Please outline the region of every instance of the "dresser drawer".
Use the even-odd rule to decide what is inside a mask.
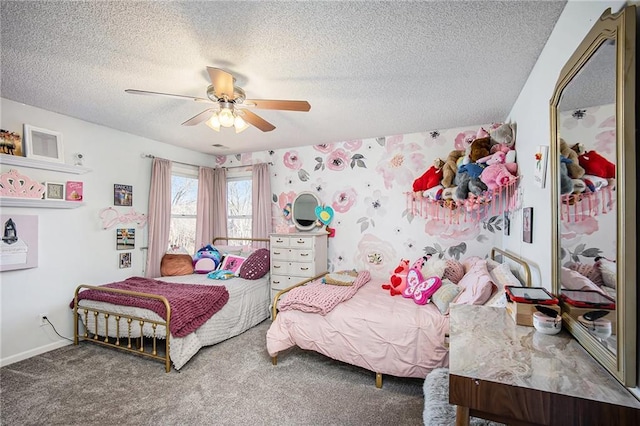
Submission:
[[[315,274],[315,265],[311,263],[307,263],[291,262],[289,265],[289,269],[288,273],[294,276],[303,277],[313,277]]]
[[[301,280],[297,279],[293,279],[289,276],[279,275],[273,275],[271,278],[271,286],[272,290],[278,290],[276,291],[282,290],[291,286],[295,284]]]
[[[314,239],[311,237],[301,237],[298,236],[294,237],[290,237],[289,246],[290,247],[294,249],[312,249],[313,247]]]
[[[312,262],[314,259],[314,255],[312,250],[290,250],[289,256],[289,260],[296,262]]]
[[[272,260],[271,263],[271,271],[272,275],[282,275],[286,274],[290,272],[289,267],[289,262],[285,261]]]
[[[275,247],[271,249],[271,259],[277,261],[284,261],[291,260],[291,250],[287,248]]]
[[[270,247],[273,248],[285,248],[289,247],[290,243],[290,237],[276,236],[271,236],[270,239]]]

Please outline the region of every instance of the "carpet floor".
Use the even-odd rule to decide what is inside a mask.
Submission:
[[[219,344],[204,348],[179,371],[165,372],[162,363],[88,343],[67,346],[5,367],[0,369],[0,424],[6,425],[292,425],[421,425],[423,410],[423,380],[383,376],[383,389],[375,388],[375,373],[330,359],[314,352],[293,348],[279,355],[277,366],[273,366],[266,350],[266,332],[270,324],[268,320],[242,334]]]

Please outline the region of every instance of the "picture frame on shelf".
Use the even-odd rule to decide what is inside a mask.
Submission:
[[[114,184],[114,206],[132,206],[132,190],[133,190],[131,185]]]
[[[51,182],[44,182],[45,190],[44,195],[44,199],[51,200],[65,200],[65,183]]]
[[[25,124],[24,126],[25,156],[29,158],[54,162],[60,163],[64,163],[64,159],[62,133]]]
[[[128,252],[124,253],[120,253],[119,256],[119,268],[122,269],[126,268],[130,268],[132,263],[131,260],[131,252]]]
[[[83,201],[83,182],[77,181],[67,181],[65,191],[65,200],[70,201]]]
[[[18,156],[24,156],[24,149],[22,137],[18,133],[7,131],[9,130],[0,129],[0,153],[9,155]]]

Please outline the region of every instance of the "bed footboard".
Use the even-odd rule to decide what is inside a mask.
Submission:
[[[74,296],[74,345],[78,345],[80,340],[86,341],[140,355],[163,362],[167,373],[171,370],[170,353],[170,326],[171,312],[169,303],[164,296],[95,286],[81,285],[76,288]],[[138,297],[155,299],[164,303],[166,310],[166,320],[158,321],[96,308],[78,306],[78,293],[83,289],[90,289]],[[151,326],[151,336],[144,337],[143,328]],[[164,355],[157,350],[163,344],[157,340],[164,340]],[[164,327],[165,333],[155,333],[159,326]],[[80,333],[80,323],[83,323],[84,333]],[[104,327],[99,327],[100,323]]]

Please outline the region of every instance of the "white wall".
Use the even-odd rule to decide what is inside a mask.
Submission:
[[[539,275],[539,284],[551,290],[551,210],[549,206],[551,201],[550,184],[550,168],[547,174],[547,180],[544,190],[537,186],[532,179],[534,170],[534,157],[538,145],[550,145],[550,103],[561,69],[605,10],[610,7],[614,12],[620,10],[624,1],[586,1],[570,0],[567,4],[509,115],[509,120],[517,122],[517,139],[518,161],[522,177],[523,207],[534,207],[533,244],[524,243],[518,232],[504,239],[505,248],[532,262]],[[513,229],[522,229],[521,214],[512,223]]]
[[[69,343],[57,337],[50,327],[39,327],[39,313],[46,313],[61,335],[72,337],[73,330],[72,312],[69,306],[75,288],[80,284],[102,284],[142,274],[144,255],[140,248],[146,246],[147,228],[137,230],[131,269],[118,269],[118,252],[115,247],[115,228],[103,230],[97,213],[103,208],[113,206],[113,184],[133,185],[133,207],[137,212],[147,213],[150,173],[152,160],[140,157],[143,153],[199,165],[213,166],[215,161],[213,157],[161,143],[18,103],[1,98],[1,128],[21,134],[24,123],[62,133],[66,164],[73,164],[73,153],[83,153],[85,166],[93,170],[88,174],[79,175],[24,168],[18,171],[38,181],[55,181],[80,180],[84,182],[84,205],[76,209],[14,208],[2,208],[2,214],[25,214],[38,216],[39,236],[39,263],[37,268],[0,272],[0,330],[1,334],[0,357],[2,366]],[[0,171],[5,172],[14,167],[2,165]],[[120,212],[127,212],[129,207],[117,207]],[[125,227],[135,227],[134,223]]]

